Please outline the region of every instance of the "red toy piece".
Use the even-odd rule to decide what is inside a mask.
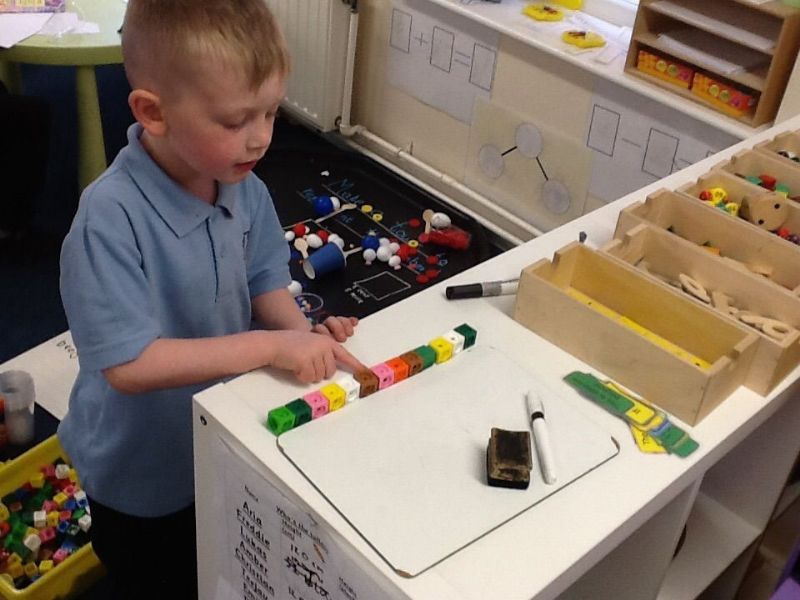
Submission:
[[[455,226],[452,226],[438,230],[432,230],[428,233],[420,234],[419,239],[422,243],[430,243],[458,250],[464,250],[469,247],[471,240],[471,235],[467,232]]]
[[[777,182],[775,177],[766,174],[762,174],[758,176],[761,180],[761,185],[766,188],[770,190],[774,190]]]

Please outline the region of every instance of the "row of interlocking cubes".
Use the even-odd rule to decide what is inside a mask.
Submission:
[[[340,409],[349,403],[374,393],[415,375],[433,365],[445,362],[462,351],[474,345],[477,337],[477,331],[465,323],[432,340],[427,344],[384,362],[352,374],[348,374],[320,388],[269,412],[266,425],[269,430],[278,435],[329,413]]]

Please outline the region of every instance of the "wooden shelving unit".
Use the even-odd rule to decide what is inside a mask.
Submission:
[[[651,83],[673,91],[680,96],[713,108],[749,125],[755,127],[774,120],[800,48],[800,10],[788,6],[777,0],[755,5],[745,0],[641,0],[626,61],[626,71]],[[671,61],[675,61],[717,82],[717,88],[729,86],[755,99],[750,110],[740,112],[721,107],[720,102],[699,95],[663,79],[649,75],[636,67],[641,50]]]

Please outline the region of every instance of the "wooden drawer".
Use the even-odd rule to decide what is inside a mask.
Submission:
[[[783,156],[777,153],[783,151],[787,151],[796,155],[800,161],[800,132],[793,132],[789,131],[780,133],[771,140],[759,143],[753,147],[757,150],[775,156],[779,160],[788,166],[794,166],[800,168],[800,163]]]
[[[739,268],[748,270],[764,276],[770,281],[800,294],[800,247],[740,219],[734,218],[720,210],[706,205],[684,195],[669,191],[659,191],[649,196],[646,201],[633,203],[620,212],[614,238],[620,238],[629,230],[642,223],[649,223],[657,227],[668,230],[680,237],[694,243],[718,249],[720,257],[734,262]]]
[[[800,204],[777,194],[767,189],[736,175],[737,169],[756,170],[757,161],[745,157],[734,162],[722,163],[718,167],[698,178],[696,182],[679,187],[678,191],[696,199],[702,199],[701,192],[718,188],[724,189],[728,195],[728,201],[736,203],[740,207],[738,218],[749,225],[772,233],[778,237],[775,231],[783,227],[790,233],[800,234]],[[753,210],[748,214],[744,206],[745,202],[755,202]],[[800,170],[797,177],[791,180],[797,185],[793,186],[800,191]],[[765,219],[764,224],[755,224],[759,219]],[[785,240],[787,244],[794,242]],[[721,208],[717,209],[725,213]]]
[[[654,278],[683,291],[685,297],[713,307],[717,313],[736,322],[743,322],[727,307],[733,307],[747,320],[751,321],[749,325],[760,338],[745,385],[756,392],[766,396],[800,361],[800,299],[787,290],[778,288],[756,274],[744,272],[727,261],[722,261],[693,243],[679,239],[662,229],[643,224],[628,231],[622,239],[615,239],[602,249],[609,254],[633,265]],[[758,323],[747,314],[769,318],[781,323],[766,322],[761,324],[763,331],[758,328]],[[685,291],[694,288],[696,293]]]
[[[800,196],[800,164],[784,159],[779,155],[762,151],[747,150],[736,154],[728,161],[721,163],[716,167],[735,175],[750,176],[770,175],[776,178],[778,184],[784,183],[789,188],[789,198]]]
[[[556,252],[552,261],[544,259],[522,270],[513,318],[523,325],[689,424],[696,424],[744,381],[753,358],[758,340],[756,334],[641,273],[635,267],[575,242]]]

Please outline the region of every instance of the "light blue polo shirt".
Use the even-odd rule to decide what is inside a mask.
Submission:
[[[251,328],[251,297],[289,285],[288,248],[267,187],[253,174],[237,185],[220,184],[217,203],[211,206],[181,188],[158,167],[139,142],[142,127],[135,123],[128,131],[128,143],[105,173],[84,191],[74,220],[61,250],[61,293],[72,336],[79,352],[80,371],[70,397],[69,410],[58,429],[59,440],[72,460],[87,494],[116,510],[139,516],[161,516],[186,507],[194,500],[191,395],[217,382],[211,381],[204,384],[135,395],[118,394],[107,382],[101,370],[133,360],[156,338],[194,338],[227,335]]]

